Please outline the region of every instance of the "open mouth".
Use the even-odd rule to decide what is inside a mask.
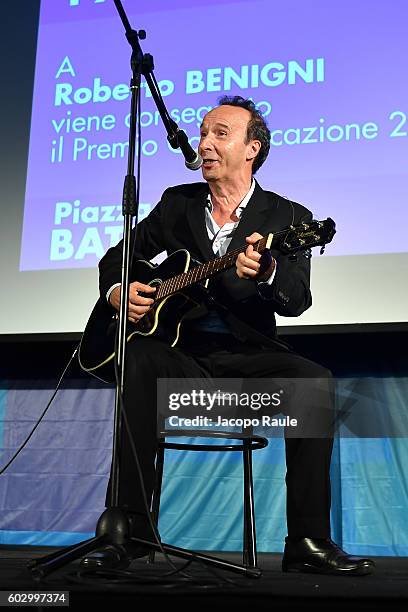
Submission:
[[[219,160],[208,159],[204,159],[203,162],[203,166],[206,167],[210,167],[214,165]]]

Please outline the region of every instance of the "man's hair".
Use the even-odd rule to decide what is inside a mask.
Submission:
[[[253,162],[252,169],[253,175],[262,166],[268,155],[270,147],[270,131],[261,113],[256,107],[253,101],[249,99],[245,99],[240,96],[223,96],[218,101],[219,106],[224,105],[228,105],[243,108],[249,111],[251,115],[251,117],[248,123],[246,137],[246,144],[253,140],[259,140],[261,144],[261,148]]]

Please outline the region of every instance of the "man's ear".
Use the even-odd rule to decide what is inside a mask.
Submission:
[[[247,160],[251,160],[255,158],[258,154],[261,148],[261,142],[258,140],[252,140],[248,145]]]

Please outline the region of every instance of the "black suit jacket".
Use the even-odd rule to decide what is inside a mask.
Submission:
[[[273,250],[278,266],[272,286],[259,285],[253,280],[241,279],[237,276],[235,266],[213,278],[210,283],[210,289],[216,301],[222,308],[221,313],[236,335],[260,343],[266,339],[274,341],[276,334],[275,313],[285,316],[298,316],[311,306],[312,301],[310,289],[310,258],[300,253],[295,259]],[[167,251],[168,255],[179,249],[187,249],[193,258],[200,261],[206,261],[214,257],[205,222],[205,208],[209,189],[207,183],[195,183],[171,187],[164,192],[160,201],[152,211],[137,227],[137,242],[133,259],[150,260],[163,251]],[[263,235],[281,230],[289,226],[311,221],[312,215],[308,209],[299,204],[290,201],[272,192],[264,191],[257,182],[255,190],[242,215],[227,252],[243,246],[245,242],[245,237],[256,231]],[[122,242],[111,248],[99,262],[101,299],[106,299],[106,293],[112,285],[121,281]],[[204,315],[206,306],[192,314],[191,318]]]

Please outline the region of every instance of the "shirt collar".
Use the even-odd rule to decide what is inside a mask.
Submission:
[[[252,179],[251,187],[238,206],[235,211],[236,216],[240,219],[243,210],[244,210],[252,196],[255,189],[256,183],[254,177]],[[212,213],[213,208],[211,194],[210,190],[207,197],[207,209]]]

